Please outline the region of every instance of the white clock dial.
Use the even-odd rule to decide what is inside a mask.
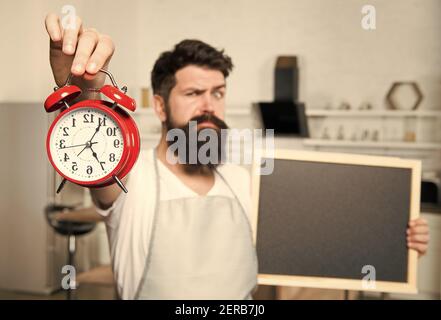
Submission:
[[[124,148],[124,142],[121,130],[116,121],[108,114],[98,109],[85,107],[67,113],[58,120],[51,133],[50,142],[50,152],[54,163],[59,170],[66,176],[75,180],[87,182],[98,180],[110,174],[120,162]]]

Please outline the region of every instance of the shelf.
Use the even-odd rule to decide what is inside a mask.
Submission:
[[[306,110],[306,115],[310,117],[441,117],[441,110],[417,110],[413,111],[393,110],[335,110],[315,109]]]
[[[381,142],[359,141],[346,141],[334,140],[312,139],[303,139],[303,146],[332,147],[337,147],[360,148],[368,148],[391,149],[409,149],[430,150],[434,150],[441,149],[441,143],[409,142]]]

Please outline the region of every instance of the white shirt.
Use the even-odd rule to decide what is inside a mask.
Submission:
[[[127,194],[122,192],[110,208],[106,210],[96,209],[98,213],[105,217],[106,226],[113,269],[118,291],[121,298],[126,299],[133,299],[135,295],[141,280],[146,259],[149,253],[149,249],[157,192],[157,178],[155,174],[153,156],[153,149],[141,151],[138,159],[131,171],[126,186],[128,190]],[[226,164],[219,167],[218,170],[230,185],[249,218],[251,206],[250,177],[246,169],[236,165]],[[161,199],[171,199],[177,197],[194,197],[200,196],[185,185],[159,160],[158,167],[160,177]],[[216,173],[214,185],[207,195],[222,195],[234,197],[228,187]]]
[[[162,163],[162,161],[158,160],[158,167],[160,179],[160,200],[162,201],[178,199],[183,198],[188,198],[199,197],[201,196],[187,186],[172,172]],[[235,198],[231,191],[216,171],[215,173],[215,180],[214,184],[206,195],[207,196],[225,196],[231,198]]]

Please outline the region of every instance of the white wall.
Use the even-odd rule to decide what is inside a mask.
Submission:
[[[198,38],[225,49],[232,57],[236,67],[229,82],[229,105],[244,107],[257,100],[271,100],[273,96],[273,71],[276,55],[293,54],[300,56],[301,78],[301,98],[310,107],[322,107],[328,103],[336,105],[344,99],[356,106],[365,99],[380,108],[391,82],[398,80],[414,80],[419,82],[426,96],[421,108],[441,108],[441,10],[441,0],[370,0],[227,0],[221,1],[203,0],[179,1],[175,0],[117,1],[91,0],[64,1],[48,0],[2,1],[0,37],[3,41],[1,56],[0,101],[41,101],[50,93],[53,83],[48,62],[48,42],[43,23],[45,14],[50,11],[60,12],[63,4],[73,4],[88,26],[93,26],[113,37],[117,47],[111,68],[120,84],[128,84],[136,97],[140,86],[149,84],[149,73],[159,53],[170,48],[177,42],[185,38]],[[365,4],[373,4],[377,11],[377,30],[365,31],[360,27],[361,7]]]

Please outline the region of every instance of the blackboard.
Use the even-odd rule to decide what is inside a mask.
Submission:
[[[418,217],[421,167],[419,161],[394,158],[332,153],[277,150],[273,157],[261,156],[265,162],[274,161],[272,173],[267,175],[253,174],[254,224],[254,238],[259,262],[259,283],[265,284],[347,289],[372,290],[386,292],[416,292],[416,253],[406,247],[406,231],[409,220]]]

